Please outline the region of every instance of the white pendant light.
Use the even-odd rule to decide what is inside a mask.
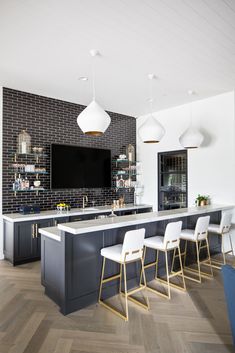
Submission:
[[[150,106],[150,114],[146,120],[140,127],[138,131],[141,139],[144,143],[156,143],[160,142],[165,133],[165,130],[163,126],[154,118],[153,113],[152,105],[153,101],[152,88],[152,80],[156,78],[157,77],[153,74],[149,74],[148,77],[150,81],[150,100],[149,98]]]
[[[96,101],[95,96],[95,86],[94,63],[94,58],[100,53],[96,50],[91,50],[90,53],[93,59],[92,72],[93,97],[92,102],[81,112],[77,118],[77,123],[79,127],[80,127],[84,134],[88,135],[97,136],[102,136],[109,126],[111,121],[110,117],[104,110]]]
[[[184,147],[186,149],[195,149],[199,147],[203,141],[203,135],[193,126],[192,121],[192,101],[190,104],[190,125],[186,131],[180,136],[179,141],[183,148]],[[190,90],[191,91],[188,91],[188,95],[192,95],[196,93]]]

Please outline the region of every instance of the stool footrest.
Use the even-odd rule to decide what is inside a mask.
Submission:
[[[105,303],[105,302],[101,300],[100,299],[99,304],[103,306],[109,310],[113,313],[117,315],[126,321],[128,321],[127,315],[126,317],[122,312],[121,312],[109,304]]]
[[[207,245],[202,245],[204,246],[200,246],[200,250],[204,248],[207,248]]]
[[[136,298],[132,297],[131,295],[143,289],[144,289],[148,288],[144,286],[140,288],[136,288],[136,290],[129,291],[127,294],[127,299],[131,301],[145,309],[149,310],[149,306],[146,302],[146,304],[142,302]],[[122,290],[121,292],[122,296],[126,297],[125,296],[125,294]]]
[[[145,265],[144,266],[145,269],[149,268],[156,265],[157,263],[157,261],[154,262],[150,263],[149,263]]]
[[[118,274],[104,279],[103,278],[102,283],[106,283],[113,280],[120,278],[120,274]]]
[[[127,292],[127,296],[133,295],[133,294],[138,292],[146,288],[147,287],[141,284],[140,287],[138,287],[134,289]],[[122,293],[126,294],[123,292],[122,292]]]
[[[197,273],[198,275],[199,271],[197,270],[192,268],[186,267],[184,267],[184,271],[193,273]],[[200,270],[200,273],[202,277],[206,277],[206,278],[210,277],[208,278],[213,278],[213,275]],[[209,263],[208,266],[210,266]]]
[[[148,288],[146,289],[160,296],[165,298],[170,299],[169,295],[161,292],[156,289],[153,288],[149,286],[145,287]]]
[[[174,288],[178,289],[182,291],[186,291],[186,288],[182,287],[181,286],[174,283],[171,283],[170,281],[169,285]],[[167,281],[163,279],[157,278],[156,280],[163,284],[168,285]],[[180,276],[181,275],[182,277],[182,273],[180,273],[176,275]]]

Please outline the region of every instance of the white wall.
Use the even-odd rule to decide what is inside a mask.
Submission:
[[[3,231],[2,214],[2,114],[3,110],[2,97],[2,88],[0,85],[0,259],[3,259]]]
[[[203,144],[199,149],[188,151],[188,205],[192,206],[198,193],[210,195],[212,203],[229,204],[235,204],[235,142],[234,144],[235,131],[234,92],[230,92],[210,98],[194,102],[192,107],[194,125],[198,127],[205,137]],[[190,104],[180,106],[159,112],[155,115],[165,128],[167,132],[159,144],[145,144],[141,142],[138,133],[138,127],[145,121],[146,115],[137,119],[137,159],[142,162],[142,174],[140,178],[144,186],[144,192],[141,201],[152,205],[157,210],[157,153],[161,151],[167,151],[181,149],[183,148],[179,143],[179,137],[188,126],[190,119]]]

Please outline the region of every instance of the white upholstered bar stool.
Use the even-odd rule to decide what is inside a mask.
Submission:
[[[233,246],[231,236],[230,230],[231,226],[232,214],[227,212],[222,215],[221,221],[219,225],[215,224],[209,224],[208,230],[211,236],[216,235],[222,236],[221,237],[221,250],[223,258],[223,261],[218,260],[213,258],[211,258],[212,264],[213,267],[217,269],[221,269],[221,266],[226,264],[226,254],[231,254],[234,256]],[[229,237],[230,245],[230,250],[226,251],[225,250],[225,244],[224,246],[225,238],[227,236]]]
[[[156,259],[154,262],[144,265],[145,269],[155,266],[155,280],[167,285],[167,292],[166,294],[158,290],[147,285],[147,289],[161,296],[171,299],[171,293],[170,288],[171,286],[178,289],[186,291],[186,289],[182,264],[180,249],[180,241],[179,239],[181,231],[182,225],[182,220],[181,221],[168,223],[166,227],[164,236],[157,236],[146,238],[144,241],[145,250],[144,248],[144,259],[145,259],[147,247],[156,250]],[[175,272],[171,271],[169,274],[168,256],[168,252],[174,250],[174,256],[179,258],[180,269]],[[166,279],[166,280],[158,278],[159,255],[159,251],[164,252],[165,254]],[[182,286],[170,282],[170,279],[176,276],[181,276],[183,281],[183,285]],[[176,255],[176,249],[179,252]]]
[[[146,303],[143,303],[131,295],[142,290],[146,288],[146,281],[143,263],[143,246],[145,234],[145,230],[143,227],[142,229],[127,231],[124,238],[123,244],[119,244],[101,249],[101,254],[103,257],[103,262],[101,278],[100,284],[99,299],[99,303],[106,308],[110,310],[126,321],[128,321],[128,299],[141,306],[146,309],[149,309],[149,304],[148,297],[145,298]],[[125,313],[122,313],[112,306],[106,302],[102,301],[102,290],[103,284],[119,278],[119,293],[125,296]],[[140,284],[140,286],[134,289],[128,291],[127,286],[127,272],[126,265],[133,262],[138,262],[136,261],[140,261],[141,265],[141,274],[143,273],[144,284]],[[107,259],[115,262],[120,264],[120,273],[118,274],[104,279],[105,267],[106,261]],[[124,293],[122,290],[122,276],[124,281]]]
[[[203,217],[198,217],[196,225],[195,230],[191,229],[185,229],[181,231],[180,239],[185,240],[185,247],[182,256],[184,256],[184,276],[188,279],[196,282],[201,283],[201,277],[213,277],[213,270],[212,270],[210,254],[208,239],[208,228],[209,224],[210,216],[205,216]],[[196,249],[196,257],[197,269],[190,267],[185,266],[186,261],[187,249],[188,242],[192,242],[195,243]],[[200,261],[200,251],[205,248],[207,249],[207,259]],[[210,267],[210,273],[204,272],[200,269],[202,264],[206,265]],[[185,272],[190,272],[188,273],[194,274],[195,277],[185,275]]]

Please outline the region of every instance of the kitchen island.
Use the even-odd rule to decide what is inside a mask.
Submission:
[[[42,263],[42,284],[45,288],[45,293],[58,304],[62,313],[67,314],[80,309],[97,302],[101,270],[102,260],[100,253],[101,248],[117,244],[122,243],[126,231],[144,227],[146,231],[146,237],[150,237],[158,234],[163,234],[167,223],[174,221],[182,220],[183,224],[183,228],[194,228],[198,217],[205,215],[210,215],[210,222],[219,224],[222,212],[230,210],[232,213],[233,206],[220,205],[210,205],[210,206],[186,208],[168,211],[152,212],[100,219],[60,224],[56,227],[51,227],[39,229],[41,236],[41,243],[42,249],[41,253]],[[138,271],[135,264],[129,264],[127,273],[128,287],[130,288],[136,285]],[[104,297],[109,297],[115,295],[118,291],[118,283],[108,283],[104,289]],[[110,276],[119,272],[119,266],[115,263],[109,262],[107,269],[106,276]],[[211,253],[220,251],[220,244],[217,238],[214,236],[215,241],[211,245]],[[148,251],[146,259],[147,262],[153,261],[155,257],[155,251]],[[153,279],[154,274],[153,270],[148,270],[147,275],[148,282]],[[191,250],[191,261],[194,262],[194,252]],[[159,257],[159,263],[161,264],[163,258]]]

